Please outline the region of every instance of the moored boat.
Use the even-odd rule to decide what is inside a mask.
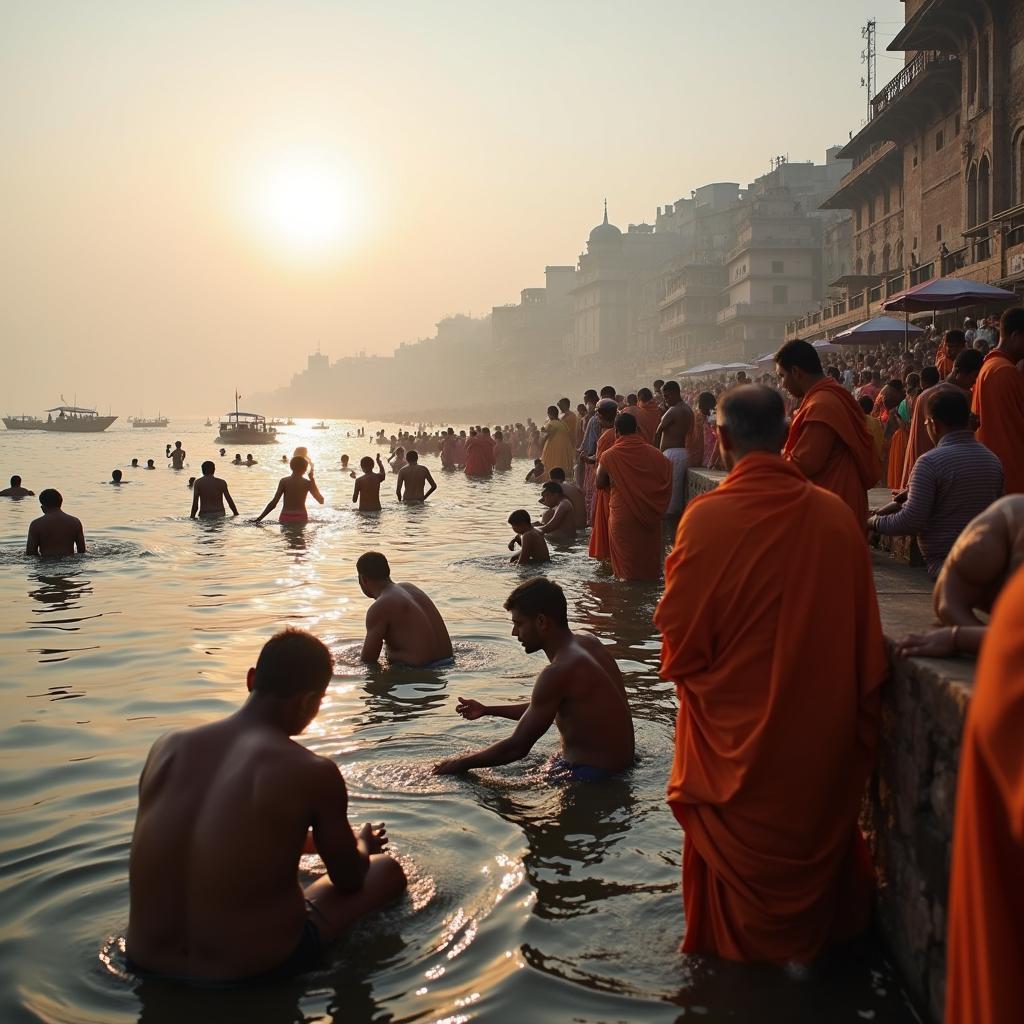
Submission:
[[[18,416],[9,416],[3,418],[3,422],[7,430],[36,430],[41,429],[43,425],[43,421],[39,418],[27,415],[20,415]]]
[[[151,419],[140,417],[129,417],[129,421],[133,428],[163,428],[168,426],[169,420],[161,415]]]
[[[318,423],[313,425],[312,429],[322,430],[326,430],[330,429],[328,425],[322,420]]]

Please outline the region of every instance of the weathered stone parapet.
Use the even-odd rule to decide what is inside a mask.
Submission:
[[[895,644],[910,632],[924,632],[934,624],[931,600],[932,584],[923,568],[911,566],[884,551],[873,551],[872,560],[883,628],[890,651],[892,672],[883,690],[881,731],[877,765],[866,794],[862,820],[879,874],[877,917],[879,930],[915,999],[928,1018],[940,1022],[944,1002],[947,898],[957,773],[962,732],[973,682],[974,662],[969,659],[905,659],[896,654]],[[725,474],[698,470],[688,472],[688,498],[715,488]]]

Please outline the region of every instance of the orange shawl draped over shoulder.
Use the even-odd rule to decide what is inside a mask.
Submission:
[[[609,536],[609,490],[595,488],[593,508],[592,527],[588,553],[590,557],[605,560],[610,559]],[[607,451],[617,440],[614,429],[610,428],[599,434],[596,449],[596,458],[600,461]]]
[[[879,724],[879,692],[888,667],[869,558],[860,523],[836,496],[811,485],[795,467],[773,454],[750,454],[741,460],[717,489],[690,502],[680,522],[673,551],[666,562],[666,588],[653,620],[662,634],[661,676],[676,685],[680,705],[667,799],[685,834],[683,877],[686,929],[682,950],[750,961],[810,961],[832,940],[850,936],[866,925],[873,877],[858,824],[859,807],[874,758]],[[794,538],[798,538],[800,559],[793,558]]]
[[[1010,358],[1001,349],[994,349],[986,355],[974,387],[973,411],[981,422],[975,436],[1000,459],[1004,470],[1006,494],[1024,493],[1024,378]]]
[[[793,417],[784,451],[785,457],[796,465],[811,482],[839,496],[850,508],[860,523],[867,523],[867,491],[881,479],[883,468],[875,450],[875,446],[864,419],[864,413],[853,396],[832,378],[826,376],[808,390]]]
[[[652,399],[648,401],[640,401],[638,405],[627,410],[633,413],[637,421],[639,431],[645,439],[653,444],[655,434],[660,423],[663,414],[656,402]]]
[[[1024,598],[1023,569],[1013,577],[996,604],[980,656],[962,744],[957,797],[950,884],[947,953],[946,1024],[995,1024],[1024,1020],[1024,983],[1021,978],[1020,958],[1024,943],[1024,790]]]
[[[619,436],[599,461],[612,481],[608,501],[608,546],[614,574],[622,580],[658,580],[662,570],[662,546],[661,521],[670,502],[672,485],[672,465],[662,453],[638,434]]]
[[[490,439],[480,434],[468,437],[465,447],[465,475],[470,476],[491,476],[494,464],[494,447]]]

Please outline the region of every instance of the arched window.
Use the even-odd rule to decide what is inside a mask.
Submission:
[[[986,223],[991,217],[990,193],[990,162],[987,154],[981,158],[978,166],[977,189],[977,219],[974,223]]]
[[[968,228],[976,225],[978,221],[977,212],[977,166],[972,164],[968,172],[966,184],[966,219]]]
[[[855,269],[856,276],[861,276],[863,272],[863,263],[862,258],[858,256],[856,260]]]
[[[882,274],[887,274],[890,269],[891,250],[890,246],[887,242],[882,249]]]
[[[972,45],[968,51],[966,74],[967,79],[966,84],[968,116],[973,114],[977,96],[977,88],[978,66],[977,51],[976,47]]]
[[[895,262],[894,269],[902,271],[903,269],[903,243],[902,239],[898,239],[896,244],[895,255]]]
[[[1020,127],[1014,134],[1011,149],[1011,204],[1015,206],[1024,203],[1024,127]]]
[[[978,101],[979,109],[986,109],[989,104],[989,40],[987,35],[982,35],[979,41],[978,82]]]
[[[873,276],[876,272],[876,259],[875,254],[873,251],[869,253],[868,260],[868,274]]]

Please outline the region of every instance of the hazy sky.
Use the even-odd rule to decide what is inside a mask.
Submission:
[[[118,412],[224,412],[236,383],[243,394],[284,384],[318,343],[332,357],[361,351],[388,353],[400,342],[430,335],[439,317],[517,300],[520,288],[543,284],[543,265],[574,263],[607,195],[611,219],[624,228],[709,180],[748,181],[767,169],[772,154],[818,160],[864,118],[860,26],[872,15],[879,17],[879,81],[890,79],[900,59],[883,51],[904,13],[898,0],[713,0],[586,2],[344,2],[0,0],[0,289],[0,412],[36,411],[64,396]]]

